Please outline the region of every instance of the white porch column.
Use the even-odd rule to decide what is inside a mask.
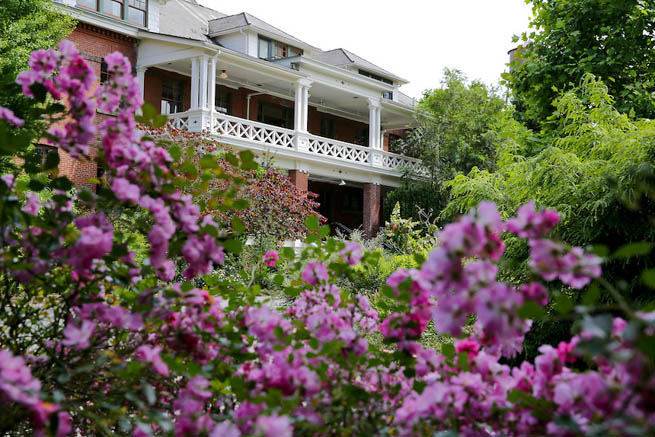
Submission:
[[[207,109],[208,89],[208,57],[203,55],[200,59],[200,66],[199,89],[199,108],[203,109]]]
[[[192,58],[191,75],[191,85],[190,108],[191,110],[198,109],[199,97],[199,85],[200,81],[199,74],[199,58]]]
[[[294,129],[299,132],[305,133],[307,132],[308,116],[308,108],[309,88],[312,82],[306,79],[299,79],[295,85],[294,124]]]
[[[138,67],[136,70],[137,75],[137,79],[140,87],[141,92],[142,102],[144,102],[145,80],[145,75],[147,68],[148,67]],[[137,109],[137,115],[141,115],[141,108]]]
[[[211,57],[209,64],[209,72],[208,70],[209,78],[209,84],[208,103],[210,111],[213,113],[215,106],[215,100],[216,78],[216,57]]]
[[[381,139],[380,134],[381,126],[380,119],[381,115],[381,111],[380,102],[377,100],[369,99],[369,148],[374,149],[381,149]]]
[[[303,87],[300,83],[296,83],[295,90],[294,113],[294,130],[300,130],[302,118],[302,91]]]

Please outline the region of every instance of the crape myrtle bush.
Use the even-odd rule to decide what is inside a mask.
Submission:
[[[286,311],[274,310],[257,298],[259,288],[216,279],[211,271],[223,262],[226,251],[239,251],[239,245],[183,191],[224,173],[209,166],[191,178],[171,152],[137,130],[133,114],[141,104],[141,94],[125,57],[116,53],[105,58],[112,78],[92,94],[93,73],[71,43],[63,42],[57,51],[35,51],[28,71],[17,78],[27,95],[42,103],[34,116],[53,114],[66,118],[42,137],[84,160],[92,138],[101,138],[98,159],[108,170],[108,189],[97,195],[82,190],[75,200],[65,193],[71,182],[58,177],[43,182],[37,172],[56,168],[53,159],[42,166],[25,160],[21,170],[30,176],[29,184],[18,184],[15,174],[5,174],[0,183],[1,254],[0,325],[0,432],[11,435],[202,435],[219,436],[362,435],[432,435],[436,431],[452,431],[467,435],[649,434],[655,430],[653,357],[655,314],[636,311],[621,299],[611,314],[601,306],[577,308],[577,334],[557,346],[543,345],[535,362],[512,367],[498,361],[517,352],[533,317],[541,317],[549,297],[542,282],[558,279],[578,290],[600,279],[602,258],[544,237],[560,218],[555,212],[521,208],[516,217],[503,222],[493,203],[484,203],[438,233],[441,242],[416,269],[395,271],[380,290],[395,307],[382,319],[363,295],[340,292],[333,281],[354,274],[353,265],[375,262],[356,242],[338,243],[314,215],[307,219],[309,245],[298,258],[291,250],[268,253],[262,261],[273,273],[279,263],[288,267],[288,277],[273,275],[275,283],[290,281],[284,292],[296,299]],[[528,239],[535,280],[517,288],[496,281],[497,264],[503,255],[503,231]],[[127,249],[129,242],[107,221],[105,209],[140,208],[152,219],[133,223],[147,235],[150,246],[147,259],[138,264]],[[2,109],[0,139],[2,153],[19,154],[32,139],[21,134],[21,119]],[[456,342],[437,351],[423,348],[417,341],[431,318],[439,332],[457,337]],[[176,262],[184,264],[187,281],[202,277],[206,288],[172,280]],[[366,337],[378,331],[393,348],[370,348]],[[83,217],[72,212],[73,201],[95,207],[95,212]],[[96,108],[118,115],[97,126],[93,123]],[[227,159],[246,169],[252,166],[251,154]],[[48,187],[58,191],[42,204],[35,193]],[[234,201],[229,190],[218,200],[227,208]],[[581,373],[571,366],[583,359],[589,368]],[[162,126],[161,116],[142,121]],[[236,186],[245,181],[235,176],[230,182]],[[66,100],[68,109],[54,102]]]
[[[303,222],[310,215],[315,214],[314,209],[318,207],[315,193],[298,190],[292,182],[275,167],[262,168],[251,162],[243,168],[239,167],[231,148],[205,135],[166,127],[155,129],[147,129],[146,133],[150,136],[170,145],[169,150],[183,162],[180,166],[181,176],[192,180],[199,176],[199,169],[219,169],[220,177],[212,178],[205,177],[195,191],[188,190],[201,208],[201,212],[210,214],[223,223],[230,223],[235,231],[253,234],[264,233],[279,240],[304,238],[306,229]],[[236,176],[246,181],[238,187],[238,191],[229,195],[235,199],[227,202],[216,195],[236,189],[231,182]],[[146,116],[155,117],[154,107],[146,107]],[[240,220],[232,221],[236,216]],[[234,204],[238,208],[231,208]]]

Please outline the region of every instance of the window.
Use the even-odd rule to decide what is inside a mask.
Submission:
[[[118,18],[123,19],[123,5],[124,7],[123,0],[102,0],[102,11],[104,14],[112,16]]]
[[[77,6],[84,8],[93,10],[120,19],[124,19],[129,22],[141,26],[146,26],[147,16],[147,10],[148,0],[77,0]]]
[[[101,63],[100,82],[102,84],[106,83],[112,75],[108,72],[108,65],[103,59]]]
[[[359,74],[381,82],[393,85],[393,81],[391,80],[370,72],[363,70],[359,69]]]
[[[215,110],[229,115],[232,111],[232,92],[222,87],[217,86],[215,96]]]
[[[46,145],[40,144],[35,146],[35,150],[36,152],[40,157],[41,164],[44,165],[46,161],[47,156],[51,153],[56,153],[57,155],[58,151],[57,147]]]
[[[184,105],[183,82],[179,80],[167,79],[163,79],[162,84],[161,113],[164,114],[170,114],[184,111]]]
[[[393,100],[393,92],[389,91],[386,91],[382,93],[382,96],[384,99]]]
[[[98,0],[77,0],[77,5],[82,7],[87,8],[98,11]]]
[[[266,102],[261,102],[259,106],[258,121],[267,124],[289,129],[293,129],[293,112],[292,108]]]
[[[95,192],[98,193],[98,191],[102,188],[103,184],[103,178],[105,173],[105,169],[101,166],[97,166],[96,174],[96,178],[101,181],[100,183],[95,185]]]
[[[127,21],[141,26],[145,26],[146,22],[146,18],[147,4],[146,0],[128,0],[127,17]]]
[[[328,138],[335,139],[335,120],[331,118],[325,118],[321,119],[320,135]]]
[[[270,39],[261,36],[259,37],[258,54],[259,58],[268,60],[279,59],[288,57],[302,55],[302,50],[278,41],[274,41]]]

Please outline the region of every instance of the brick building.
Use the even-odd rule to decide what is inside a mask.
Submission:
[[[193,0],[54,0],[56,5],[80,21],[70,38],[103,79],[105,55],[117,50],[128,56],[141,83],[144,100],[168,116],[172,127],[206,133],[233,147],[272,155],[277,166],[286,170],[298,188],[319,193],[320,211],[331,223],[340,223],[350,228],[362,226],[369,235],[377,231],[384,192],[400,184],[401,167],[421,168],[417,160],[394,153],[393,144],[414,121],[414,101],[400,92],[399,87],[408,82],[345,49],[322,51],[247,13],[227,15],[199,5]],[[94,162],[73,160],[60,151],[61,171],[79,185],[89,185],[89,178],[99,175]]]

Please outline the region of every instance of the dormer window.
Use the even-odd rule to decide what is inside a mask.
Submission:
[[[303,55],[303,51],[300,49],[281,42],[260,36],[259,37],[259,44],[258,57],[262,59],[271,60]]]
[[[77,0],[77,6],[87,9],[90,9],[115,18],[128,21],[130,23],[145,27],[147,14],[147,0]]]
[[[361,69],[358,70],[359,74],[370,78],[390,85],[393,85],[393,81],[391,80],[378,75]]]

